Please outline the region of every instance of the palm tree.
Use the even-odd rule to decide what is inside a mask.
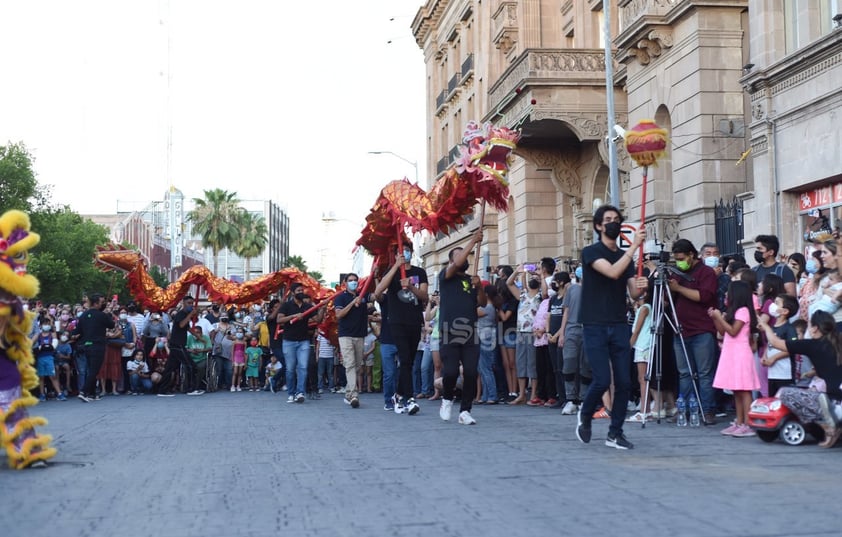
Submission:
[[[194,225],[194,232],[201,236],[201,242],[202,246],[211,248],[213,255],[213,273],[217,274],[218,264],[218,253],[225,248],[231,248],[236,241],[240,231],[238,224],[238,218],[241,211],[236,193],[226,191],[218,188],[204,191],[204,198],[194,198],[195,208],[188,213],[188,218]]]
[[[294,267],[305,273],[309,272],[308,271],[306,263],[301,256],[294,255],[288,257],[287,263],[289,267]]]
[[[238,225],[240,232],[238,239],[232,247],[234,253],[245,260],[245,269],[244,280],[250,279],[251,265],[251,259],[262,254],[266,247],[268,242],[268,229],[263,217],[246,211],[242,211],[239,217]]]

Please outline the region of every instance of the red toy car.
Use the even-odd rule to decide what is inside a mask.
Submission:
[[[796,416],[776,397],[764,397],[756,400],[752,403],[748,416],[748,423],[756,432],[758,437],[765,442],[772,442],[778,437],[787,444],[795,446],[802,444],[808,433],[819,441],[823,440],[824,433],[821,427],[816,424],[802,424]]]

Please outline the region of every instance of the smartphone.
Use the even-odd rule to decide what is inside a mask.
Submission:
[[[529,272],[535,272],[536,268],[536,265],[534,264],[525,264],[523,269]]]

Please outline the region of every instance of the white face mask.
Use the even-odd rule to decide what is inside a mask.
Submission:
[[[778,308],[776,304],[772,303],[770,305],[768,310],[771,317],[777,317],[778,315]]]
[[[68,337],[66,336],[61,336],[59,341],[66,342],[68,341]]]

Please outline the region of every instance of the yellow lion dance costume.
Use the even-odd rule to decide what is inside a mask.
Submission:
[[[48,445],[52,439],[49,435],[38,436],[34,430],[35,426],[47,424],[43,417],[29,417],[27,407],[37,404],[37,399],[29,393],[39,383],[33,364],[32,344],[28,337],[35,314],[24,310],[21,298],[30,299],[39,293],[39,282],[34,276],[26,274],[28,251],[40,242],[40,237],[35,233],[30,232],[30,220],[24,212],[12,210],[0,217],[0,445],[6,452],[11,468],[20,469],[40,464],[55,455],[56,450]]]

